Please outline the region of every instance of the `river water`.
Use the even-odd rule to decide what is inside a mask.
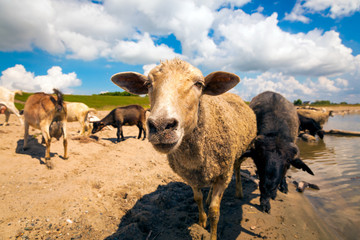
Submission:
[[[333,232],[335,239],[355,240],[360,239],[360,137],[348,137],[333,135],[325,135],[323,140],[317,139],[317,143],[308,143],[301,140],[296,141],[300,151],[302,160],[310,167],[316,176],[312,176],[304,172],[291,168],[289,172],[293,180],[299,181],[303,180],[318,185],[321,190],[314,190],[308,189],[303,193],[307,196],[317,212]],[[352,131],[360,131],[360,114],[349,114],[342,116],[338,115],[331,117],[324,127],[325,130],[338,129]]]

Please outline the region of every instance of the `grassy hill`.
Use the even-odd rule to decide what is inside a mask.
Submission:
[[[92,108],[99,110],[111,110],[119,106],[124,106],[133,104],[137,104],[142,106],[145,108],[149,108],[150,106],[148,97],[132,96],[119,96],[97,95],[68,95],[64,94],[64,100],[70,102],[81,102]],[[25,93],[24,91],[23,95],[16,95],[15,99],[16,101],[15,105],[19,110],[24,108],[24,104],[27,99],[33,93]]]

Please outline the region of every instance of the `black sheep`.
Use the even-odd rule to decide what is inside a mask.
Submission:
[[[313,173],[307,165],[302,160],[297,157],[299,154],[299,149],[294,143],[298,133],[299,125],[299,119],[295,108],[293,104],[277,93],[267,91],[258,95],[251,100],[250,106],[256,114],[257,122],[257,136],[252,147],[245,155],[253,158],[256,165],[260,181],[259,186],[261,194],[260,199],[260,205],[263,211],[270,213],[270,198],[275,199],[278,187],[281,192],[287,193],[288,189],[285,175],[291,164],[297,168],[304,170],[313,175]]]
[[[146,138],[146,124],[145,126],[146,114],[144,108],[138,105],[130,105],[128,106],[115,108],[105,117],[99,121],[93,122],[93,127],[92,134],[96,133],[106,126],[110,125],[117,129],[117,142],[123,141],[124,139],[123,133],[122,126],[126,125],[130,126],[135,125],[139,128],[139,132],[138,139],[141,138],[142,131],[144,134],[143,140]]]
[[[314,119],[307,117],[304,116],[298,113],[298,115],[300,123],[299,129],[300,131],[304,131],[308,130],[311,135],[314,136],[317,134],[322,140],[324,136],[324,132],[321,127]]]

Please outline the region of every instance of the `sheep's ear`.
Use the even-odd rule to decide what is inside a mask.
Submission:
[[[145,84],[147,80],[147,77],[141,74],[134,72],[121,72],[123,73],[118,73],[112,76],[111,79],[112,82],[126,91],[135,94],[146,94],[148,93],[148,89],[146,85]]]
[[[314,175],[314,174],[310,168],[299,158],[296,158],[292,160],[291,159],[290,164],[296,168],[300,169],[307,172],[312,175]]]
[[[224,93],[229,90],[235,86],[240,82],[240,78],[236,75],[231,73],[219,71],[211,73],[205,77],[205,87],[203,91],[204,94],[211,95],[218,95]]]

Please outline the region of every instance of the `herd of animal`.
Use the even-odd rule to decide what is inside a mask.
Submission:
[[[24,151],[28,146],[27,138],[29,126],[41,130],[46,147],[45,161],[48,168],[53,168],[50,158],[50,145],[52,136],[58,139],[63,135],[64,157],[68,159],[66,123],[72,121],[79,121],[81,125],[81,134],[98,132],[109,124],[117,129],[117,142],[124,140],[122,125],[136,125],[139,129],[138,138],[145,139],[148,132],[148,140],[156,150],[167,155],[168,162],[172,169],[192,188],[199,212],[199,225],[205,228],[209,217],[211,240],[217,239],[217,229],[220,213],[220,205],[223,194],[230,182],[234,171],[236,179],[236,197],[243,198],[240,170],[241,163],[249,156],[254,160],[259,178],[260,202],[261,209],[270,214],[270,199],[275,199],[278,189],[286,194],[288,190],[285,175],[291,165],[312,174],[311,170],[299,157],[299,150],[295,143],[299,130],[306,131],[315,136],[323,137],[321,120],[328,118],[331,113],[318,118],[305,114],[305,110],[297,111],[293,104],[278,93],[267,91],[253,98],[248,106],[237,94],[225,93],[241,81],[237,75],[221,71],[213,72],[204,77],[199,69],[184,61],[177,59],[162,62],[146,76],[135,72],[122,72],[111,76],[112,82],[128,92],[135,94],[148,94],[151,106],[150,115],[146,119],[146,111],[138,105],[114,108],[104,119],[89,122],[89,112],[97,112],[82,103],[68,103],[64,101],[62,93],[54,88],[54,94],[36,93],[27,98],[23,112],[25,128],[24,141]],[[22,119],[14,104],[14,93],[0,86],[0,100],[1,112],[6,114],[6,125],[11,113],[15,114],[22,124]],[[209,204],[208,217],[204,209],[202,188],[210,186],[210,191],[206,202]]]

